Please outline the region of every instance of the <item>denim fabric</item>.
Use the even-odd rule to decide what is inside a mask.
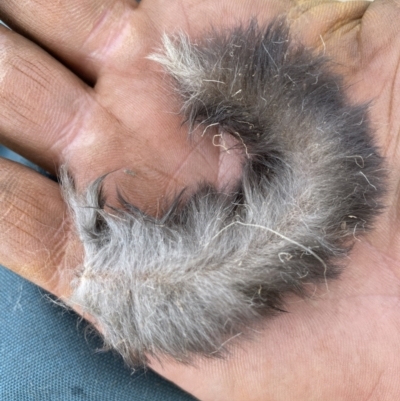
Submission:
[[[97,351],[101,346],[101,341],[92,335],[84,336],[84,323],[79,324],[78,316],[51,302],[44,291],[0,266],[0,400],[9,401],[189,401],[194,399],[150,371],[140,370],[134,373],[125,367],[121,359],[110,352],[103,353]]]
[[[123,365],[121,358],[110,352],[98,352],[102,341],[93,335],[85,336],[85,323],[79,323],[79,317],[52,302],[48,294],[29,282],[0,266],[0,401],[189,401],[194,399],[152,372],[140,370],[134,373]],[[11,155],[7,150],[0,148],[0,156]]]

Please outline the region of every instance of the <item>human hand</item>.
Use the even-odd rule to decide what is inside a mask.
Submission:
[[[339,61],[347,83],[353,89],[348,93],[356,103],[374,99],[371,115],[380,145],[388,161],[390,170],[396,172],[398,121],[396,114],[396,45],[386,46],[390,40],[397,40],[396,19],[399,7],[397,2],[376,2],[368,8],[364,2],[346,5],[327,2],[294,4],[279,2],[243,4],[243,8],[219,1],[217,10],[212,3],[161,4],[145,2],[138,8],[113,2],[112,11],[87,2],[82,6],[39,5],[33,2],[22,10],[20,5],[5,1],[0,7],[1,15],[15,28],[26,27],[26,33],[66,63],[88,82],[97,82],[93,90],[44,53],[14,34],[4,31],[2,38],[5,50],[2,59],[2,99],[0,129],[3,142],[53,173],[67,161],[79,188],[106,172],[129,169],[141,172],[147,179],[139,188],[122,174],[114,178],[136,204],[155,213],[158,198],[205,179],[222,186],[229,176],[219,173],[218,151],[203,137],[192,148],[188,144],[178,116],[161,114],[164,110],[179,111],[179,104],[170,101],[159,71],[143,60],[159,41],[160,34],[178,26],[192,35],[203,29],[201,16],[213,16],[218,24],[222,9],[228,25],[239,13],[245,21],[256,12],[263,23],[281,12],[290,12],[292,27],[312,46],[326,46],[327,53]],[[226,361],[199,361],[196,369],[167,362],[162,366],[154,360],[152,367],[201,399],[355,399],[367,398],[376,382],[376,394],[392,399],[399,385],[388,376],[397,366],[394,360],[398,320],[394,308],[397,302],[396,255],[396,194],[393,190],[388,196],[391,207],[381,216],[376,230],[355,247],[348,267],[340,282],[330,284],[328,294],[322,287],[316,301],[288,301],[289,314],[273,320],[254,342],[236,348]],[[4,237],[1,253],[2,263],[62,298],[69,294],[70,273],[79,262],[79,243],[74,234],[57,185],[19,166],[3,161],[3,197],[1,209]],[[372,316],[386,321],[382,328],[370,320]],[[100,17],[102,11],[101,29],[90,31]],[[60,22],[68,21],[73,26],[60,29]],[[356,356],[361,359],[356,367],[349,362]],[[35,22],[31,19],[36,13],[40,16]],[[160,164],[154,167],[154,154]],[[204,169],[204,157],[210,169]],[[378,29],[386,29],[379,35],[375,34]],[[190,23],[185,22],[184,9]],[[135,159],[130,153],[135,148]]]

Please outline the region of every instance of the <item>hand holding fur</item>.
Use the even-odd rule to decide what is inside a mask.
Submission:
[[[75,280],[71,302],[78,304],[98,321],[103,330],[106,344],[118,350],[130,365],[146,363],[146,355],[166,354],[186,363],[195,354],[218,356],[229,338],[236,338],[264,316],[274,314],[284,307],[284,295],[291,292],[305,296],[305,283],[319,283],[337,276],[356,236],[365,232],[381,209],[380,200],[383,190],[382,162],[371,136],[365,105],[353,106],[346,102],[340,78],[331,72],[327,59],[291,42],[285,22],[277,21],[263,30],[254,23],[225,32],[212,32],[200,43],[191,43],[185,35],[164,38],[164,52],[150,56],[155,61],[162,64],[175,81],[175,89],[182,98],[182,118],[192,127],[199,125],[216,127],[222,144],[224,135],[234,138],[242,166],[242,177],[227,194],[205,184],[183,204],[178,200],[164,216],[158,219],[145,214],[121,199],[121,209],[109,213],[104,206],[100,178],[82,194],[76,192],[71,179],[63,172],[64,194],[75,217],[76,226],[85,249],[85,259]]]

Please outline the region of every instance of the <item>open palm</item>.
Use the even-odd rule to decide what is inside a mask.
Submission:
[[[371,115],[378,143],[387,159],[391,185],[386,202],[388,207],[379,219],[375,231],[357,243],[341,280],[316,289],[313,300],[287,299],[289,313],[270,322],[251,343],[245,343],[224,361],[199,361],[196,367],[153,361],[153,368],[202,400],[394,400],[400,389],[400,382],[393,374],[400,369],[398,332],[400,328],[399,301],[398,191],[400,111],[400,3],[395,0],[341,4],[333,1],[294,1],[270,0],[244,1],[177,1],[145,0],[139,5],[126,0],[96,0],[57,2],[3,0],[0,5],[0,17],[18,33],[0,28],[0,136],[2,143],[54,174],[66,162],[79,188],[109,172],[104,188],[112,201],[116,185],[138,206],[152,214],[160,213],[160,200],[205,181],[221,187],[235,177],[234,161],[199,132],[187,141],[187,128],[179,115],[180,104],[161,68],[146,57],[160,46],[162,34],[183,30],[193,38],[212,27],[222,27],[244,22],[255,16],[263,24],[286,12],[294,35],[308,45],[326,51],[345,78],[349,97],[357,103],[372,100]],[[82,251],[57,184],[19,165],[0,160],[2,194],[0,206],[2,240],[0,263],[62,298],[69,296],[71,278],[82,257]]]

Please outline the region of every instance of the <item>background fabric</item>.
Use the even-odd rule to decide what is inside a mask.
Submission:
[[[9,401],[163,401],[190,401],[194,399],[151,371],[139,370],[133,373],[124,364],[121,358],[111,352],[98,352],[102,345],[101,340],[93,334],[84,335],[86,324],[74,313],[68,311],[52,302],[50,296],[38,287],[0,266],[0,400]],[[23,160],[4,148],[0,148],[0,156]]]

